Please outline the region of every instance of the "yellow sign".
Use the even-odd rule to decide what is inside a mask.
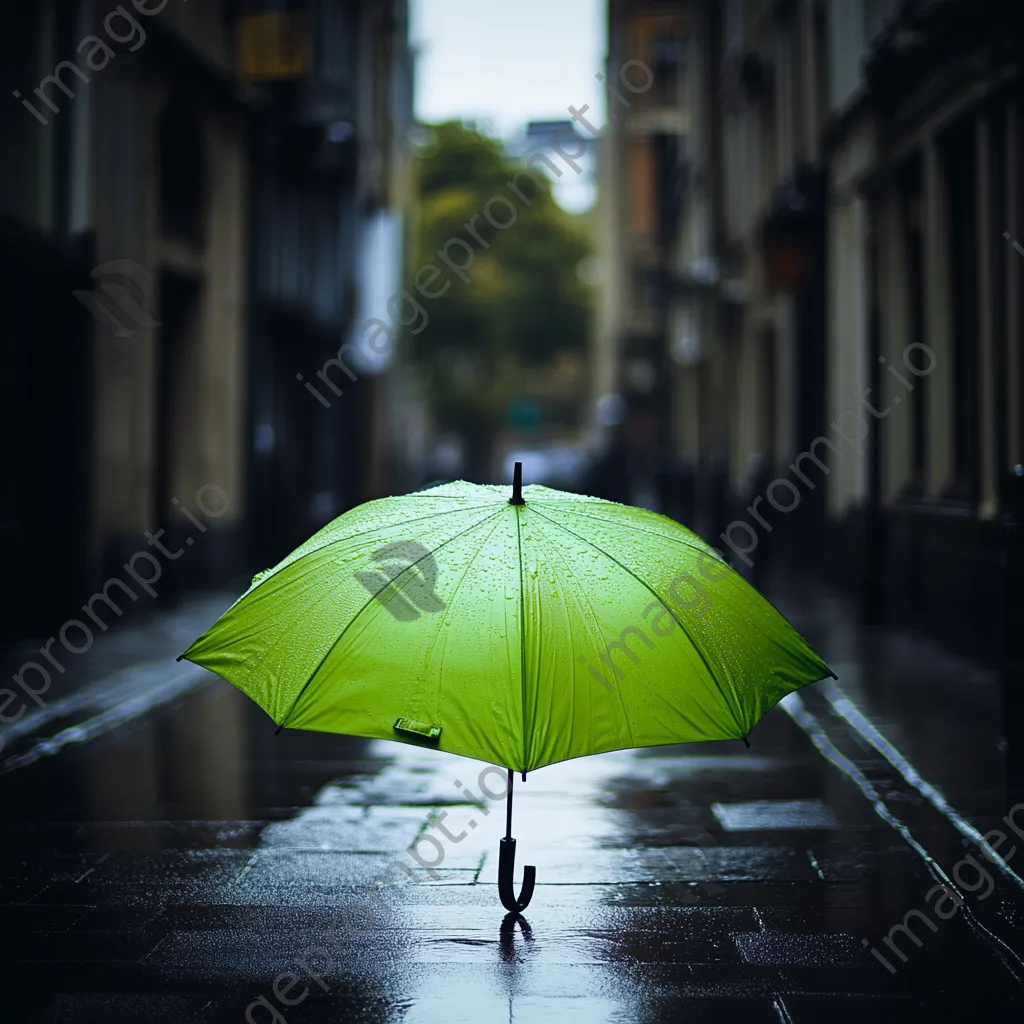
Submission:
[[[304,17],[298,14],[264,13],[241,17],[239,24],[239,73],[244,78],[252,80],[285,80],[305,77],[309,69],[308,36]]]

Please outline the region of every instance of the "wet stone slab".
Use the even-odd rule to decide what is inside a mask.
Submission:
[[[763,830],[776,831],[790,829],[838,829],[841,823],[830,807],[822,800],[764,800],[731,804],[713,803],[711,809],[722,828],[728,831],[750,831]]]

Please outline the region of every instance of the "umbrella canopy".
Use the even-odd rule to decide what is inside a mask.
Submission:
[[[513,495],[504,487],[457,482],[416,493],[369,502],[337,518],[272,569],[258,575],[247,592],[181,656],[227,679],[256,700],[280,726],[421,743],[523,772],[570,758],[623,748],[715,739],[744,738],[769,709],[789,692],[833,673],[776,610],[699,537],[665,516],[603,500],[530,485]]]

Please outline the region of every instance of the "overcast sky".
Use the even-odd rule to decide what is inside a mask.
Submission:
[[[453,119],[474,120],[481,129],[511,140],[532,120],[569,119],[568,106],[590,105],[586,118],[596,126],[605,124],[602,85],[593,77],[602,67],[606,47],[605,0],[518,0],[513,5],[496,0],[411,0],[411,41],[416,52],[416,116],[424,122]],[[559,198],[571,208],[581,206],[580,182],[573,182],[570,189],[559,189]]]

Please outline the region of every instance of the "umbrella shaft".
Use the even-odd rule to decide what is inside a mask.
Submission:
[[[514,772],[509,768],[508,775],[507,809],[506,832],[506,839],[511,839],[512,808]]]

